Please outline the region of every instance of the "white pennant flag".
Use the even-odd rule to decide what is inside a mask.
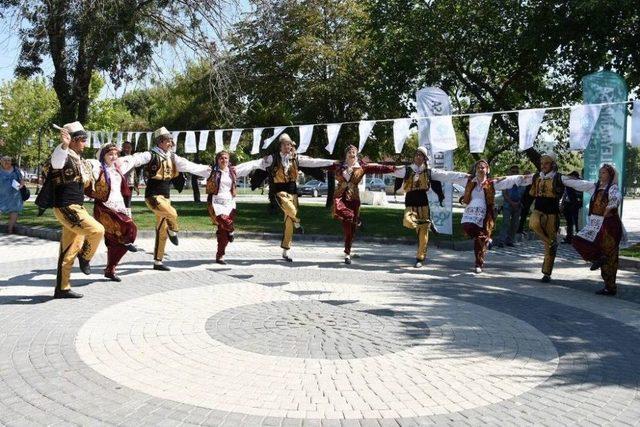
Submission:
[[[395,119],[393,125],[393,133],[395,152],[397,153],[401,153],[403,147],[409,135],[410,131],[410,126],[412,122],[412,119]]]
[[[173,143],[174,143],[176,148],[174,149],[177,149],[177,145],[178,139],[181,133],[181,131],[175,131],[173,132],[172,133],[172,137]]]
[[[570,150],[585,150],[589,143],[599,117],[602,106],[600,105],[580,105],[571,107],[569,127],[570,131]]]
[[[255,154],[259,153],[260,149],[260,144],[262,132],[263,132],[264,128],[257,128],[253,129],[253,142],[252,147],[251,154]]]
[[[545,109],[530,109],[519,111],[518,121],[519,129],[519,151],[523,151],[532,148],[545,114]]]
[[[312,138],[314,125],[304,125],[299,127],[300,138],[299,145],[297,152],[300,153],[305,153],[309,146]]]
[[[283,127],[276,127],[275,126],[273,135],[265,140],[263,144],[263,149],[268,147],[287,127],[285,126]]]
[[[205,151],[207,148],[207,143],[210,130],[201,130],[199,134],[198,146],[200,151]]]
[[[153,145],[152,138],[153,132],[146,132],[146,137],[147,149],[151,149]]]
[[[130,142],[131,144],[132,140],[133,134],[132,132],[127,132],[127,136],[126,141]]]
[[[197,151],[195,133],[194,131],[187,131],[185,137],[185,153],[196,153]]]
[[[335,123],[333,124],[328,124],[326,128],[328,143],[325,148],[329,153],[333,153],[339,132],[341,128],[342,124],[340,123]]]
[[[117,134],[117,138],[116,145],[119,149],[122,147],[123,139],[123,134],[122,132],[118,132]]]
[[[484,150],[489,131],[492,118],[492,114],[480,114],[470,116],[469,123],[469,145],[471,153],[482,153]]]
[[[215,148],[215,152],[217,153],[224,150],[223,137],[223,130],[215,130],[214,133]]]
[[[134,137],[134,149],[137,149],[138,147],[138,143],[141,133],[139,132],[135,132]]]
[[[359,122],[359,146],[358,150],[360,153],[363,149],[366,142],[376,122],[374,121],[364,120]]]
[[[237,148],[237,146],[240,140],[243,129],[233,129],[232,132],[230,144],[230,151],[234,152]]]
[[[432,152],[435,153],[450,151],[457,148],[457,144],[455,132],[453,125],[452,118],[449,114],[442,116],[433,116],[429,118],[430,123],[429,126],[429,138],[431,145]]]
[[[631,129],[631,146],[636,147],[640,147],[640,101],[634,101],[633,104],[632,118]]]
[[[112,132],[108,131],[107,133],[106,131],[106,141],[107,143],[111,143],[112,141]]]

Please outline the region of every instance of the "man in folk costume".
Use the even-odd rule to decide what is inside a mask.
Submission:
[[[358,148],[350,144],[345,151],[345,161],[334,166],[336,174],[337,185],[334,196],[333,203],[333,217],[342,222],[344,241],[345,264],[351,264],[351,252],[352,244],[359,221],[360,199],[358,186],[366,174],[371,173],[391,173],[395,171],[395,166],[380,165],[371,163],[367,164],[358,162]]]
[[[422,146],[415,151],[413,163],[407,166],[402,166],[396,169],[394,175],[401,183],[395,184],[398,189],[401,185],[405,192],[405,209],[403,217],[403,226],[417,231],[418,241],[415,268],[421,268],[426,258],[431,224],[428,192],[431,188],[437,195],[441,202],[444,198],[442,190],[442,182],[465,179],[469,174],[428,168],[428,162],[429,158],[427,149]]]
[[[262,159],[258,168],[266,171],[270,178],[270,183],[276,196],[276,200],[284,215],[284,225],[283,238],[281,242],[282,258],[289,263],[293,261],[290,255],[290,250],[293,236],[294,228],[300,228],[300,220],[297,216],[298,210],[297,181],[300,167],[317,168],[331,166],[336,161],[328,159],[316,159],[302,155],[298,156],[295,151],[295,143],[286,133],[279,136],[279,151]]]
[[[145,203],[156,216],[156,234],[154,250],[154,270],[169,271],[168,267],[163,264],[163,260],[167,237],[174,245],[178,245],[178,216],[176,210],[171,206],[170,197],[171,182],[181,172],[186,172],[205,177],[210,176],[211,168],[207,165],[202,165],[191,162],[175,154],[171,150],[173,143],[172,135],[164,126],[154,131],[153,138],[156,146],[151,150],[140,154],[141,164],[145,165],[144,171],[147,179],[145,193]]]
[[[624,234],[624,230],[618,209],[622,200],[622,195],[618,186],[617,172],[611,164],[605,164],[600,168],[598,181],[595,183],[578,179],[564,179],[564,185],[579,191],[591,194],[589,209],[589,223],[576,235],[572,238],[571,243],[584,260],[592,263],[591,270],[601,269],[601,276],[604,282],[604,288],[595,292],[600,295],[614,296],[617,292],[616,277],[618,268],[619,246]]]
[[[225,254],[226,245],[234,240],[234,220],[236,213],[236,179],[247,175],[261,163],[261,160],[257,160],[243,163],[234,167],[230,165],[230,154],[226,151],[222,151],[216,154],[216,160],[206,184],[206,191],[208,195],[207,204],[209,214],[214,225],[217,225],[217,244],[216,263],[225,265],[226,263],[223,258]]]
[[[83,205],[85,189],[92,186],[92,169],[91,164],[81,157],[87,140],[87,134],[80,122],[74,122],[65,125],[61,130],[61,144],[56,147],[50,158],[51,167],[50,176],[53,188],[53,213],[62,226],[56,284],[54,298],[81,298],[82,295],[70,289],[70,274],[74,261],[77,255],[81,271],[85,274],[91,274],[90,261],[94,255],[104,234],[105,230],[103,226],[87,212]]]
[[[541,281],[546,283],[550,282],[558,245],[557,235],[560,221],[560,201],[564,193],[564,181],[568,178],[557,172],[556,155],[552,153],[545,153],[541,159],[541,171],[526,178],[523,185],[531,185],[530,194],[534,199],[534,209],[530,217],[529,226],[543,242],[545,251],[542,269],[543,276]]]
[[[139,154],[119,157],[119,150],[115,143],[107,143],[102,145],[96,155],[97,160],[90,160],[92,167],[95,184],[88,194],[95,199],[94,208],[94,217],[105,227],[105,243],[107,247],[107,265],[104,272],[105,277],[117,282],[122,281],[116,274],[116,268],[122,258],[127,251],[136,252],[137,248],[133,244],[137,235],[137,228],[131,217],[130,210],[126,203],[126,199],[130,194],[130,190],[126,176],[127,172],[141,165],[144,160],[144,154]]]

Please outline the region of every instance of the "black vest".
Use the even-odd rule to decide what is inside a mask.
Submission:
[[[82,160],[76,161],[69,155],[62,169],[52,169],[51,176],[54,188],[54,199],[53,206],[58,208],[65,207],[74,204],[82,205],[84,201],[84,184],[81,169],[81,164]]]

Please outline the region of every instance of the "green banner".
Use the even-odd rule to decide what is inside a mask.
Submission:
[[[599,169],[603,163],[613,164],[618,172],[620,190],[624,195],[624,189],[626,137],[626,127],[627,113],[626,104],[603,106],[590,142],[584,153],[584,162],[583,179],[595,182],[598,180]],[[590,104],[627,101],[628,91],[626,83],[622,77],[612,72],[605,71],[591,74],[584,77],[582,81],[583,86],[584,104]],[[588,214],[590,196],[584,193],[583,218]],[[620,216],[622,213],[622,206],[620,206]]]

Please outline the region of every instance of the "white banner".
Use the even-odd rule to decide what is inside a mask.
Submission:
[[[196,141],[195,132],[193,131],[187,131],[185,137],[185,148],[184,152],[187,153],[195,153],[197,152]]]
[[[118,132],[117,134],[117,138],[116,145],[119,149],[122,147],[123,139],[123,134],[122,132]]]
[[[175,146],[173,150],[171,151],[175,152],[177,151],[177,147],[178,139],[181,133],[181,131],[176,131],[172,132],[172,139]]]
[[[215,130],[214,133],[215,148],[215,152],[217,153],[224,150],[223,135],[223,130]]]
[[[443,91],[436,87],[426,87],[416,92],[416,106],[419,117],[426,117],[447,115],[451,115],[451,108],[448,95]],[[419,145],[428,148],[430,153],[432,153],[430,142],[430,119],[418,119],[419,135]]]
[[[152,141],[153,136],[153,132],[146,132],[146,137],[147,149],[151,149],[153,146],[153,139]]]
[[[243,129],[233,129],[232,132],[230,144],[230,150],[231,152],[235,152],[239,143]]]
[[[532,148],[545,114],[545,109],[530,109],[519,111],[518,119],[519,131],[519,151],[523,151]]]
[[[631,145],[634,147],[640,147],[640,101],[634,101],[633,104],[632,118],[631,131]]]
[[[470,142],[469,144],[471,153],[483,153],[488,135],[492,118],[492,114],[484,114],[480,115],[476,115],[470,116],[469,123],[469,138]]]
[[[585,150],[590,141],[602,107],[601,105],[580,105],[571,107],[569,126],[570,132],[570,150]]]
[[[134,137],[134,150],[137,150],[138,148],[138,143],[141,133],[142,132],[135,132]]]
[[[455,132],[451,116],[448,115],[444,116],[432,116],[430,119],[430,130],[429,135],[432,153],[436,153],[450,151],[457,148],[457,144]]]
[[[126,141],[131,143],[132,141],[133,133],[131,132],[127,132],[127,136]]]
[[[328,142],[325,148],[329,153],[333,153],[335,148],[336,141],[342,125],[341,123],[335,123],[333,124],[328,124],[326,128]]]
[[[304,125],[299,127],[299,131],[300,137],[299,146],[297,152],[302,154],[306,152],[310,144],[312,137],[313,133],[314,125]]]
[[[395,119],[393,123],[393,133],[395,152],[397,153],[401,153],[403,147],[409,135],[410,131],[410,126],[412,122],[412,119]]]
[[[276,127],[275,126],[273,135],[265,140],[262,147],[264,149],[266,148],[288,127],[284,126],[281,126],[283,127]]]
[[[368,138],[376,122],[368,120],[364,120],[359,122],[359,139],[358,152],[362,152]]]
[[[254,128],[253,131],[253,142],[252,147],[251,154],[258,154],[260,150],[260,147],[261,135],[264,129],[265,128]]]
[[[207,148],[208,138],[210,130],[203,130],[199,132],[198,147],[200,151],[205,151]]]

